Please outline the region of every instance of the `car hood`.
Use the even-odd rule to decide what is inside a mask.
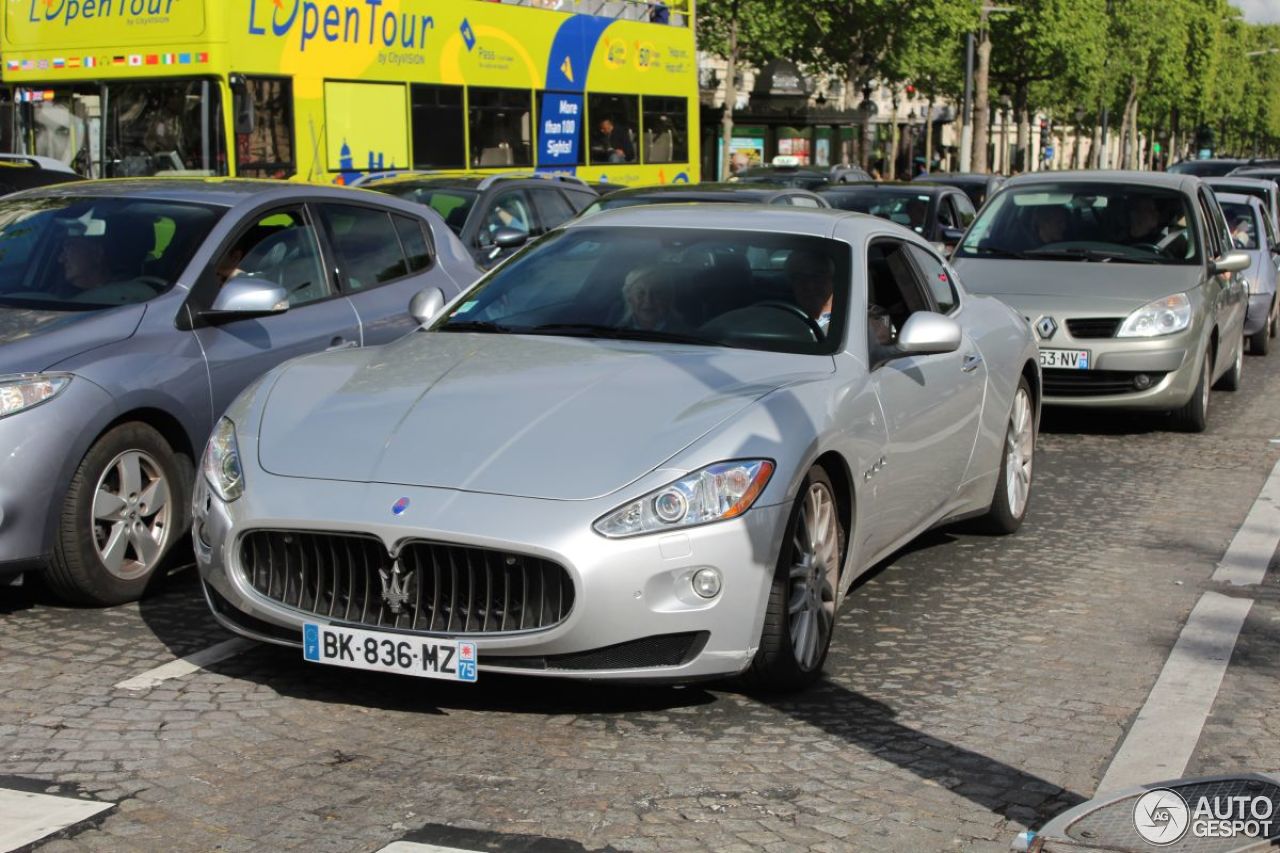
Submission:
[[[36,372],[54,367],[59,363],[95,348],[127,339],[134,334],[145,312],[145,305],[130,305],[86,312],[51,311],[29,308],[0,307],[0,374]]]
[[[959,258],[953,264],[968,291],[996,296],[1050,297],[1054,300],[1111,311],[1132,311],[1159,297],[1192,289],[1199,284],[1202,268],[1198,266],[1131,264],[1067,261],[1023,261],[1011,259],[994,260]]]
[[[835,370],[830,358],[716,348],[546,337],[419,332],[383,348],[325,354],[288,365],[270,389],[258,433],[258,461],[267,472],[283,476],[400,484],[559,500],[585,500],[607,495],[640,478],[756,400],[783,385],[821,379]]]

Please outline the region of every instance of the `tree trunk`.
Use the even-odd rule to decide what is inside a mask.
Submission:
[[[726,71],[725,96],[722,119],[721,165],[719,179],[724,182],[730,176],[732,167],[732,140],[734,123],[733,111],[736,104],[737,92],[735,81],[738,55],[738,22],[735,7],[732,12],[733,16],[730,26],[729,46]]]
[[[974,127],[973,138],[972,167],[973,173],[985,173],[989,172],[988,147],[988,138],[990,122],[989,81],[992,46],[988,29],[988,11],[984,2],[979,27],[977,50],[977,63],[975,71]]]
[[[1102,164],[1102,133],[1101,122],[1094,124],[1088,161],[1088,169],[1100,169]]]
[[[892,108],[890,153],[888,158],[886,180],[893,181],[897,179],[897,161],[899,153],[900,137],[898,126],[898,112],[899,102],[896,90],[892,90]]]
[[[1015,91],[1015,105],[1017,120],[1017,127],[1016,150],[1013,167],[1018,171],[1027,172],[1033,171],[1031,156],[1031,130],[1027,88],[1026,84],[1020,84]]]

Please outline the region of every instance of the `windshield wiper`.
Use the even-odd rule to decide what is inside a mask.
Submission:
[[[601,324],[579,323],[550,323],[519,331],[524,334],[559,335],[577,337],[588,337],[604,339],[630,340],[695,344],[700,345],[719,346],[718,342],[705,338],[692,335],[654,330],[623,328]]]
[[[480,332],[503,334],[508,334],[512,332],[512,328],[490,321],[460,321],[447,323],[436,328],[435,331]]]
[[[1151,264],[1159,263],[1159,259],[1130,255],[1126,253],[1080,247],[1032,250],[1025,253],[1029,256],[1044,259],[1062,259],[1086,261],[1107,262],[1116,261],[1121,262]]]
[[[998,257],[1020,259],[1025,259],[1024,253],[1010,249],[1000,247],[984,245],[973,247],[962,247],[962,250],[967,253],[992,255]]]

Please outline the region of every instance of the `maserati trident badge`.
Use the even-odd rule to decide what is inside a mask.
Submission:
[[[384,569],[379,569],[382,590],[381,596],[393,615],[398,615],[409,598],[409,585],[414,573],[412,571],[401,576],[399,560],[395,560],[389,573]]]

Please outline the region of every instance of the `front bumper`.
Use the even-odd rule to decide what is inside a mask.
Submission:
[[[749,665],[758,646],[765,606],[789,512],[789,505],[755,506],[741,518],[677,532],[611,540],[594,533],[591,523],[621,501],[615,498],[590,501],[550,501],[392,485],[308,480],[273,476],[258,469],[247,473],[245,496],[228,505],[215,498],[201,477],[195,492],[195,557],[214,614],[229,630],[269,642],[299,646],[304,622],[342,623],[284,606],[254,589],[239,567],[240,537],[250,529],[299,530],[365,534],[377,537],[390,552],[410,538],[537,556],[563,565],[574,585],[574,606],[562,622],[546,629],[506,634],[429,634],[475,640],[480,670],[580,678],[630,680],[691,680],[739,673]],[[605,652],[658,638],[694,634],[686,657],[676,665],[615,666],[626,657]],[[723,580],[720,594],[707,601],[692,591],[691,576],[702,567],[718,568]],[[390,509],[400,499],[409,498],[409,509],[397,518]],[[598,668],[584,668],[583,660],[602,663]]]
[[[1089,350],[1090,369],[1077,371],[1044,369],[1044,404],[1054,406],[1147,410],[1174,410],[1186,404],[1198,383],[1201,364],[1198,329],[1188,330],[1165,338],[1149,339],[1088,338],[1076,339],[1068,337],[1040,343],[1045,348]]]

